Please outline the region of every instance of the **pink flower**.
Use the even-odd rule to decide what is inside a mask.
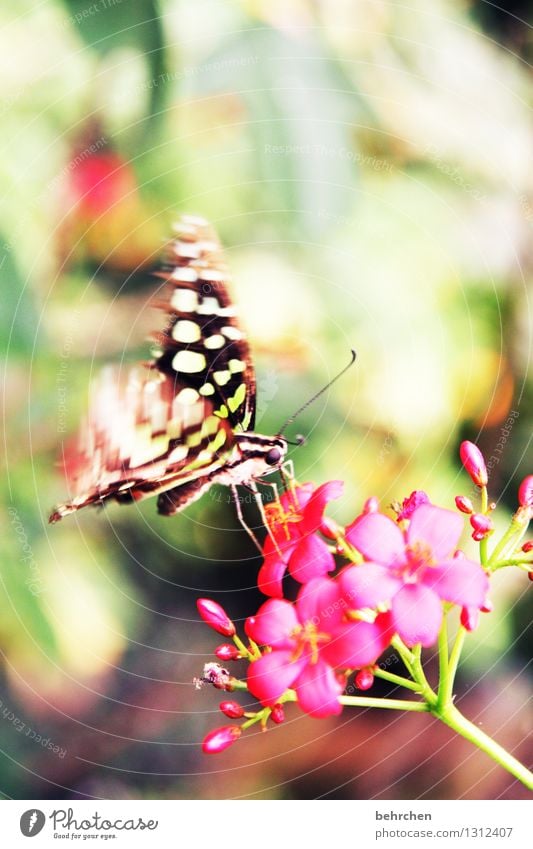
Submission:
[[[347,540],[370,562],[345,569],[339,576],[345,599],[352,609],[373,608],[379,605],[391,605],[393,627],[408,646],[420,643],[424,646],[430,646],[436,641],[442,620],[442,600],[466,607],[479,609],[484,605],[489,581],[480,565],[463,557],[453,558],[463,527],[463,518],[454,512],[424,503],[413,512],[407,530],[403,532],[391,519],[380,513],[360,516],[346,531]]]
[[[409,497],[404,499],[402,503],[402,509],[397,518],[398,521],[406,520],[410,519],[416,508],[425,503],[429,503],[429,496],[423,491],[413,491]]]
[[[344,621],[344,605],[337,582],[327,578],[315,578],[301,589],[295,605],[286,600],[270,599],[262,605],[249,628],[253,640],[260,645],[270,646],[272,650],[250,664],[248,672],[248,689],[264,705],[273,706],[288,688],[294,687],[301,709],[315,717],[324,717],[340,713],[341,707],[338,698],[344,687],[335,673],[336,669],[359,668],[372,665],[390,642],[392,634],[389,614],[380,614],[373,623],[362,621]]]
[[[339,497],[342,493],[343,484],[339,481],[331,481],[316,488],[310,483],[297,488],[294,496],[289,492],[283,494],[280,499],[280,503],[267,508],[269,524],[275,543],[270,535],[266,537],[263,549],[264,561],[258,576],[258,587],[265,595],[283,599],[282,579],[287,569],[293,578],[300,583],[305,583],[316,577],[322,577],[335,569],[334,558],[325,541],[316,533],[322,525],[325,507],[329,501]]]

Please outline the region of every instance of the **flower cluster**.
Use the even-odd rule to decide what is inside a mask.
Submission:
[[[234,641],[220,645],[214,652],[220,661],[245,660],[249,663],[245,682],[228,674],[217,676],[216,686],[229,691],[247,689],[262,706],[256,712],[247,712],[236,702],[222,702],[220,708],[226,717],[244,720],[242,725],[229,725],[209,732],[202,747],[208,753],[221,751],[238,739],[244,729],[257,722],[265,729],[269,720],[277,724],[284,720],[283,704],[293,701],[308,715],[319,718],[340,714],[343,704],[354,703],[344,693],[349,676],[355,672],[355,686],[363,692],[372,686],[374,675],[400,682],[427,698],[429,705],[436,696],[415,666],[421,648],[436,645],[445,618],[454,607],[460,611],[460,622],[466,632],[476,627],[480,613],[492,610],[488,597],[490,573],[504,565],[517,565],[526,570],[532,569],[533,544],[520,544],[533,511],[533,476],[526,477],[519,489],[519,507],[506,533],[489,556],[486,542],[494,531],[490,514],[496,506],[487,502],[487,470],[480,450],[467,441],[460,446],[463,465],[482,495],[478,513],[466,496],[456,496],[457,512],[432,504],[427,494],[416,490],[390,513],[380,512],[377,498],[368,498],[361,513],[343,529],[324,513],[328,503],[342,494],[342,483],[334,480],[316,488],[311,484],[293,485],[273,505],[267,505],[268,531],[263,548],[263,562],[258,579],[259,588],[268,598],[245,623],[245,641],[239,637],[234,624],[217,603],[203,598],[197,604],[201,616],[213,629]],[[377,658],[390,646],[398,652],[413,680],[401,679],[376,667]],[[469,515],[474,539],[480,543],[480,560],[467,557],[459,547],[464,528],[465,515]],[[285,574],[301,585],[294,602],[284,596]]]

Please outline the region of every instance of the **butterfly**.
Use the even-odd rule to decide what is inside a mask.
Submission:
[[[156,495],[159,514],[174,515],[218,483],[233,488],[242,483],[253,488],[256,480],[283,467],[288,445],[284,436],[266,436],[255,432],[256,384],[249,346],[228,292],[229,275],[216,234],[204,219],[186,215],[174,226],[174,238],[168,243],[159,276],[162,280],[162,298],[157,304],[167,315],[166,329],[153,335],[158,347],[152,362],[128,368],[113,366],[104,369],[92,388],[88,413],[79,433],[76,450],[67,454],[65,466],[71,497],[52,512],[49,521],[53,523],[88,505],[97,505],[113,500],[123,504]]]

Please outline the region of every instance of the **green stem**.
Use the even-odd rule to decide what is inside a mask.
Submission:
[[[443,691],[443,698],[442,705],[444,706],[452,702],[454,681],[467,632],[463,626],[460,626],[455,639],[451,654],[449,659],[448,674],[446,685]]]
[[[341,704],[356,707],[375,707],[388,709],[403,710],[417,712],[430,712],[430,706],[425,702],[418,702],[392,699],[348,696],[340,696],[339,700]]]
[[[413,679],[419,683],[421,693],[430,706],[434,705],[437,701],[437,696],[431,688],[423,670],[421,660],[421,645],[413,646]]]
[[[533,774],[527,768],[496,742],[463,716],[455,706],[448,705],[442,710],[434,712],[435,716],[463,737],[468,740],[488,755],[497,763],[525,785],[528,789],[533,790]]]
[[[417,683],[401,676],[399,676],[381,669],[382,668],[373,669],[374,677],[378,677],[419,693],[421,686]]]
[[[413,665],[414,657],[410,651],[399,637],[395,636],[391,642],[392,647],[397,651],[410,675],[413,677]]]
[[[488,553],[487,546],[488,544],[487,537],[484,537],[480,542],[480,561],[483,566],[487,566]],[[481,513],[486,514],[488,506],[488,491],[486,486],[481,488]]]
[[[447,703],[446,695],[449,677],[448,639],[447,618],[446,612],[443,617],[442,623],[438,639],[439,665],[438,705],[443,705]]]

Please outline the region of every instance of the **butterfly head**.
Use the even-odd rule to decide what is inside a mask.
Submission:
[[[251,471],[250,478],[258,478],[269,474],[278,470],[284,464],[288,446],[287,440],[282,436],[266,436],[253,432],[246,432],[241,434],[236,434],[235,438],[242,468]]]

